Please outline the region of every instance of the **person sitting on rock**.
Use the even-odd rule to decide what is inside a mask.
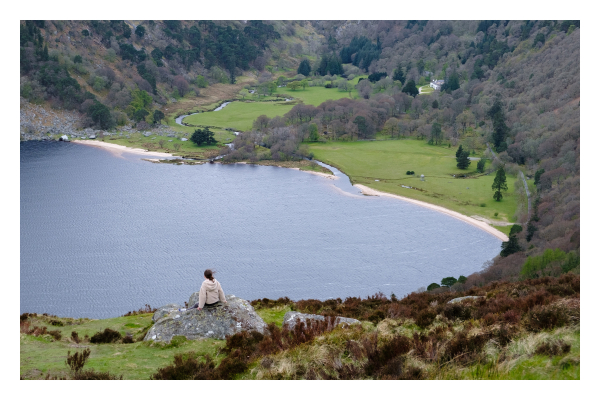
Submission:
[[[204,272],[205,279],[203,282],[199,294],[199,301],[197,309],[201,311],[203,307],[209,308],[214,308],[220,305],[219,300],[223,302],[227,303],[225,296],[220,284],[213,276],[212,270],[208,269]]]

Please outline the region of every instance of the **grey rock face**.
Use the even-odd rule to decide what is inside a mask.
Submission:
[[[173,303],[162,307],[155,313],[156,320],[155,322],[143,340],[170,341],[173,336],[180,335],[192,340],[204,338],[223,339],[238,332],[255,330],[263,334],[267,333],[267,325],[247,301],[231,295],[226,296],[227,303],[214,309],[205,309],[201,311],[194,309],[179,312]],[[198,291],[190,296],[190,301],[198,298]]]
[[[179,305],[174,303],[169,303],[171,304],[168,304],[158,308],[156,312],[154,314],[152,319],[154,323],[155,322],[167,315],[171,312],[176,311],[181,308],[183,308]]]
[[[475,300],[481,298],[485,298],[482,296],[464,296],[466,297],[461,297],[453,299],[449,301],[448,300],[448,304],[454,303],[458,303],[462,301],[467,299],[471,299]]]
[[[325,317],[320,315],[310,314],[305,314],[298,312],[291,311],[284,314],[283,327],[289,330],[293,330],[297,323],[303,322],[306,324],[307,320],[311,320],[324,321]],[[342,317],[337,316],[333,322],[334,327],[342,323],[351,324],[361,323],[360,321],[355,319]]]

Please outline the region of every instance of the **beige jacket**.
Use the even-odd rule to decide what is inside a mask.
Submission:
[[[205,304],[211,304],[219,301],[225,302],[225,296],[220,284],[215,278],[214,281],[204,280],[201,286],[199,296],[199,303],[198,307],[203,308]]]

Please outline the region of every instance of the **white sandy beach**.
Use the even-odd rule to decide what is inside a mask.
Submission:
[[[366,195],[381,196],[399,199],[405,201],[443,213],[468,223],[483,230],[499,239],[503,241],[508,241],[508,237],[502,232],[492,227],[486,223],[445,208],[435,205],[405,197],[379,191],[360,184],[353,185],[357,187]]]
[[[119,155],[125,152],[129,153],[140,154],[147,156],[172,157],[172,154],[169,153],[153,152],[142,149],[136,148],[132,148],[120,145],[99,141],[85,140],[74,140],[71,142],[75,143],[98,147],[105,149],[116,155]]]

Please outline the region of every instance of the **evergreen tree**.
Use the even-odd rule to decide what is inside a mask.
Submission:
[[[477,163],[477,171],[481,173],[483,173],[484,172],[486,160],[483,158],[481,158]]]
[[[501,167],[496,171],[496,175],[491,189],[495,190],[494,197],[493,195],[494,200],[499,201],[503,198],[501,191],[503,190],[505,191],[508,189],[506,181],[506,177],[505,172],[503,167]]]
[[[307,59],[303,59],[305,60],[302,60],[298,68],[297,73],[305,76],[309,76],[311,72],[311,67],[309,62]]]
[[[445,277],[447,278],[443,278],[441,281],[442,286],[449,287],[450,287],[456,283],[457,281],[457,279],[453,277]]]
[[[459,145],[459,147],[455,155],[456,155],[456,159],[457,163],[459,162],[461,154],[463,153],[463,150],[462,145]]]
[[[497,151],[500,152],[506,150],[506,144],[505,140],[508,133],[508,127],[505,122],[505,118],[503,110],[503,105],[499,97],[497,97],[493,105],[488,112],[488,116],[492,119],[493,125],[493,140]]]
[[[503,242],[501,245],[502,250],[501,250],[500,254],[503,258],[509,255],[523,250],[519,244],[518,241],[517,237],[515,235],[511,235],[508,242]]]
[[[461,152],[457,163],[457,167],[460,169],[467,169],[469,166],[471,162],[469,159],[469,153],[466,151],[462,151],[464,152]]]
[[[461,275],[460,275],[458,279],[458,283],[462,283],[463,284],[467,282],[467,278],[465,276]]]
[[[433,109],[437,109],[439,108],[439,104],[437,100],[435,100],[431,103],[433,104],[431,105]]]
[[[155,110],[153,114],[153,120],[154,124],[158,124],[165,116],[163,112],[159,110]]]
[[[415,84],[414,80],[409,80],[404,87],[403,86],[402,92],[406,93],[414,97],[416,97],[419,93],[418,89]]]
[[[214,137],[214,133],[206,127],[204,128],[195,130],[190,139],[193,142],[197,145],[200,146],[203,144],[211,145],[217,143]]]
[[[400,81],[402,85],[404,85],[406,78],[403,73],[401,65],[398,65],[396,69],[394,70],[393,79],[393,80],[398,81]]]
[[[436,289],[440,287],[440,285],[436,283],[432,283],[428,286],[427,287],[427,291],[432,291],[430,290]]]

